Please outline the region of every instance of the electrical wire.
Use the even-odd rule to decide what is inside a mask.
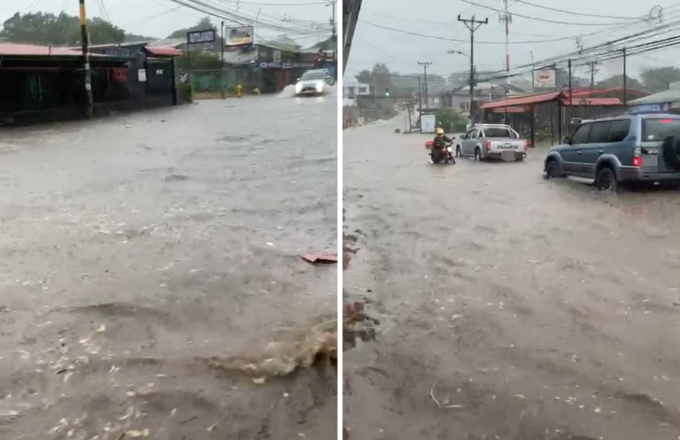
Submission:
[[[286,32],[310,35],[327,35],[331,31],[319,30],[312,30],[304,29],[300,27],[288,27],[267,21],[255,19],[246,15],[231,12],[213,4],[198,0],[168,0],[174,3],[206,14],[216,18],[229,20],[241,26],[253,25],[256,24],[259,26],[276,30],[280,32]]]
[[[468,43],[469,40],[456,39],[431,35],[407,31],[373,23],[360,19],[359,21],[370,26],[405,34],[424,38],[463,43]],[[512,45],[529,44],[536,44],[558,42],[572,37],[558,37],[558,38],[539,40],[520,41],[508,42]],[[475,44],[494,45],[504,45],[506,42],[479,41],[475,40]]]
[[[639,20],[641,17],[631,17],[611,16],[592,14],[581,13],[577,12],[554,8],[537,4],[524,0],[515,0],[519,3],[522,3],[531,6],[555,12],[573,15],[578,16],[598,18],[604,18],[624,20]]]
[[[625,24],[621,22],[615,23],[579,23],[560,21],[552,20],[543,18],[539,18],[515,13],[513,15],[524,18],[537,21],[556,24],[578,26],[610,26],[618,24]],[[489,6],[477,5],[497,12],[505,12],[499,9],[493,8]],[[459,0],[465,3],[476,5],[476,3],[470,0]]]

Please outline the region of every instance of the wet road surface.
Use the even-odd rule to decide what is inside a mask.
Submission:
[[[360,344],[344,354],[345,422],[353,438],[365,440],[382,439],[502,439],[599,440],[677,439],[680,434],[680,307],[680,194],[676,191],[627,192],[615,197],[605,197],[582,185],[563,180],[542,180],[543,150],[531,150],[527,161],[512,163],[480,163],[462,158],[454,167],[426,165],[425,136],[393,134],[400,121],[344,131],[345,234],[357,252],[344,275],[345,300],[366,301],[366,313],[380,321],[376,341]]]
[[[311,266],[297,256],[308,249],[333,252],[336,248],[336,97],[298,99],[287,96],[265,96],[202,103],[85,122],[0,131],[0,334],[0,439],[125,439],[145,434],[158,439],[258,439],[331,438],[336,432],[336,375],[332,368],[305,370],[258,385],[243,373],[226,368],[214,356],[235,355],[254,358],[293,331],[304,332],[327,317],[335,318],[336,266]]]

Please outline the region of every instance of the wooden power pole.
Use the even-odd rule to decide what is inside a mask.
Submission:
[[[86,113],[86,117],[89,119],[93,118],[94,110],[94,104],[92,88],[92,79],[89,55],[89,38],[87,30],[87,18],[85,4],[85,0],[79,0],[80,12],[80,21],[82,49],[84,73],[84,82],[86,94],[86,101],[85,105]]]
[[[472,125],[475,110],[474,107],[474,33],[482,24],[488,24],[488,18],[483,21],[476,20],[474,15],[471,19],[463,19],[459,14],[458,21],[463,22],[470,32],[470,42],[471,46],[470,51],[470,76],[469,80],[470,96],[470,124]]]

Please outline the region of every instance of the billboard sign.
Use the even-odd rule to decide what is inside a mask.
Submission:
[[[216,41],[216,32],[213,28],[209,30],[197,31],[187,32],[187,44],[189,45],[209,43],[212,43]]]
[[[533,71],[533,86],[535,89],[548,88],[556,88],[556,74],[554,69],[541,69]]]
[[[234,47],[241,46],[252,45],[254,41],[253,34],[254,36],[254,31],[252,26],[248,26],[244,27],[232,28],[226,30],[225,41],[225,45],[228,47]]]

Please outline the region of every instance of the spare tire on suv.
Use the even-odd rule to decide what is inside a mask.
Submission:
[[[674,136],[670,136],[665,139],[661,147],[662,153],[663,158],[667,166],[676,170],[680,170],[680,136],[676,135]]]

